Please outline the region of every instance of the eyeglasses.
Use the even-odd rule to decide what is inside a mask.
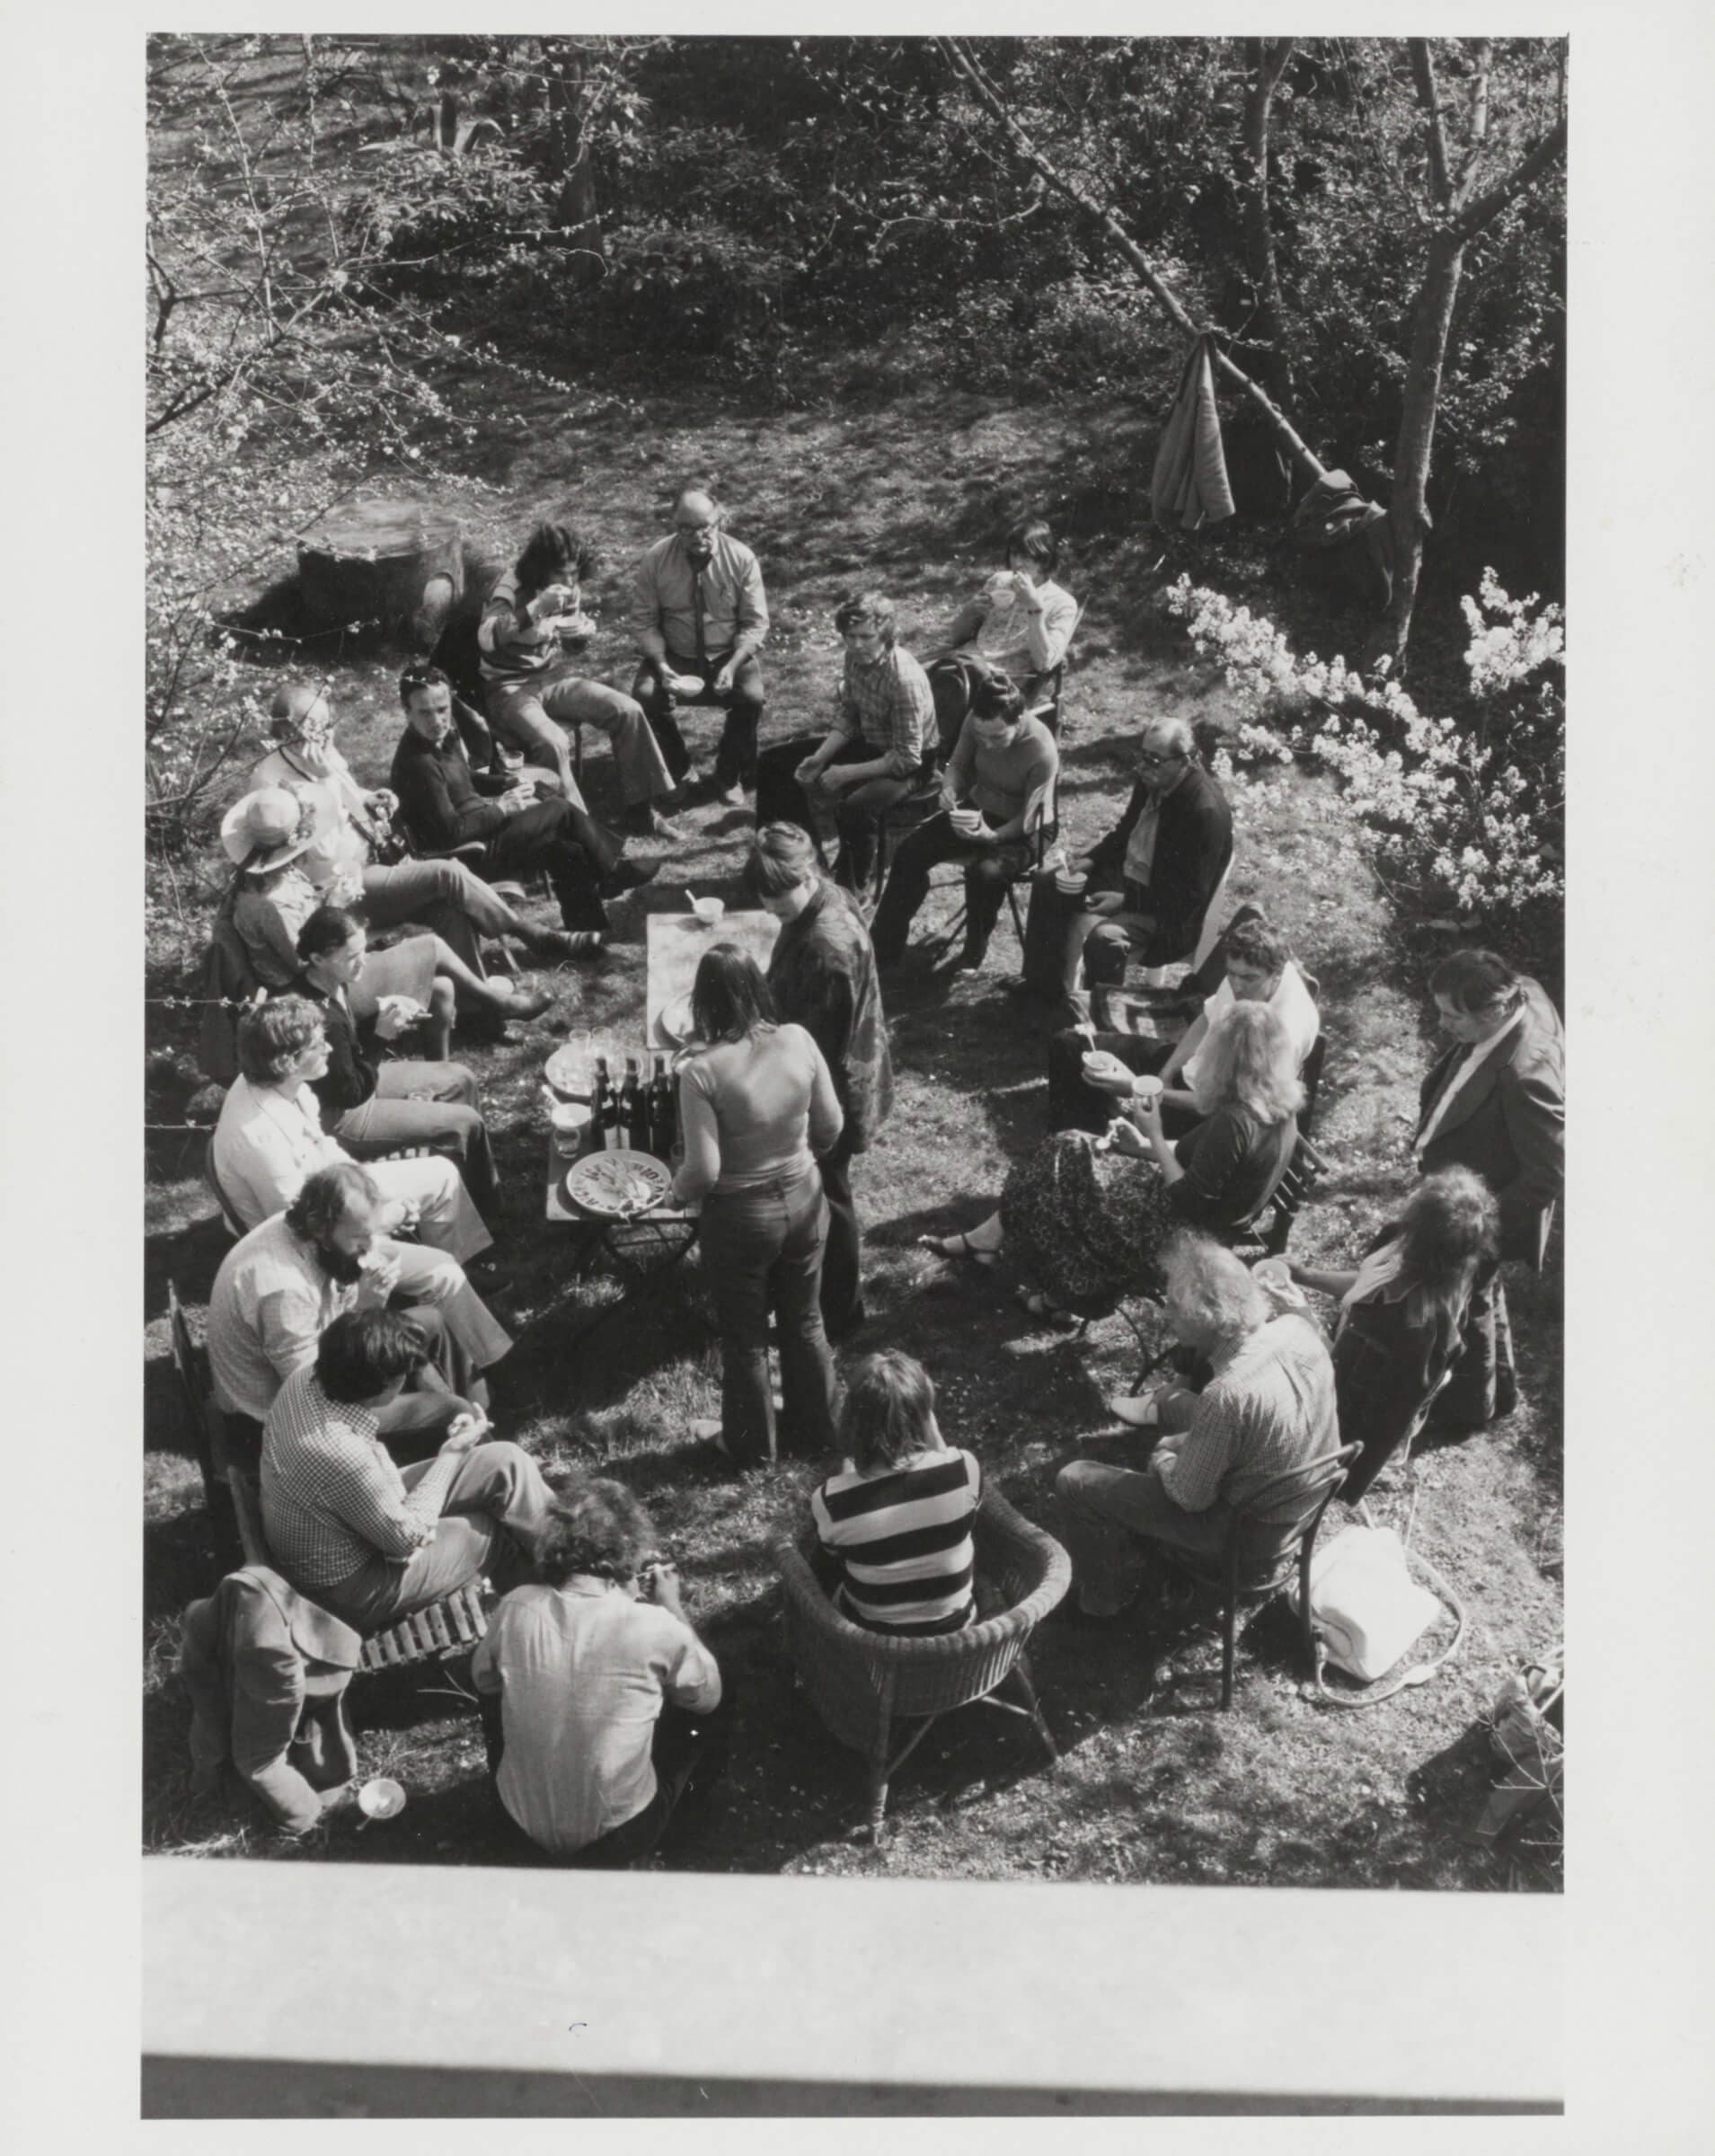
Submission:
[[[713,536],[717,527],[712,524],[688,524],[676,522],[673,528],[680,535],[689,537]]]
[[[1145,768],[1157,768],[1175,762],[1186,760],[1184,752],[1173,752],[1165,755],[1141,752],[1136,760],[1140,766]]]

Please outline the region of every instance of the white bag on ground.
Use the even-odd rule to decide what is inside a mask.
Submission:
[[[1312,1614],[1331,1663],[1365,1683],[1374,1683],[1393,1667],[1443,1612],[1439,1599],[1410,1577],[1403,1545],[1394,1529],[1349,1525],[1319,1547],[1312,1562],[1310,1589]]]

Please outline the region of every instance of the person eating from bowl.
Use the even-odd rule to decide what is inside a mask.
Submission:
[[[319,1105],[324,1129],[354,1158],[362,1160],[402,1151],[441,1153],[455,1164],[476,1204],[486,1205],[496,1188],[494,1163],[473,1073],[464,1065],[442,1059],[382,1060],[372,1053],[376,1043],[395,1040],[409,1026],[414,1013],[390,998],[363,1024],[355,1013],[350,997],[364,964],[367,932],[354,915],[326,906],[312,915],[296,940],[303,969],[295,992],[321,1011],[326,1035],[328,1068],[307,1080]],[[442,1039],[451,1031],[451,995],[443,1005],[431,1004],[429,1022]]]
[[[1224,936],[1226,974],[1177,1043],[1109,1030],[1065,1029],[1049,1039],[1048,1058],[1050,1125],[1055,1129],[1081,1128],[1099,1134],[1109,1127],[1116,1100],[1135,1098],[1136,1075],[1158,1076],[1163,1127],[1171,1136],[1181,1135],[1197,1118],[1195,1083],[1210,1030],[1235,1003],[1258,1003],[1275,1012],[1286,1028],[1300,1073],[1320,1033],[1320,1012],[1283,933],[1253,909],[1246,917],[1235,919]]]
[[[715,706],[726,712],[709,790],[725,807],[742,808],[746,789],[756,784],[758,729],[765,704],[765,687],[756,655],[769,631],[769,614],[756,553],[727,532],[727,512],[704,484],[682,488],[674,506],[672,535],[651,546],[639,564],[633,585],[632,622],[641,659],[632,689],[657,733],[672,775],[689,791],[698,781],[673,712],[678,705]]]
[[[469,1409],[454,1417],[435,1454],[400,1470],[381,1441],[382,1417],[425,1359],[424,1338],[411,1321],[385,1308],[360,1307],[334,1317],[317,1342],[314,1358],[282,1383],[263,1420],[260,1498],[267,1540],[292,1586],[364,1633],[379,1630],[488,1575],[499,1589],[527,1578],[535,1539],[552,1511],[553,1496],[534,1461],[514,1444],[490,1440],[487,1416]]]
[[[651,1854],[685,1818],[684,1800],[718,1778],[727,1756],[732,1710],[717,1663],[686,1617],[676,1566],[654,1554],[659,1546],[650,1518],[630,1490],[611,1479],[578,1476],[563,1484],[535,1537],[533,1581],[515,1587],[502,1600],[472,1662],[498,1797],[509,1825],[535,1849],[578,1868],[617,1869]]]
[[[223,817],[220,839],[237,872],[223,906],[258,982],[271,993],[290,989],[299,970],[296,940],[306,921],[324,901],[322,888],[305,870],[303,857],[314,842],[314,806],[287,788],[263,788],[239,800]],[[427,1012],[442,981],[462,1015],[480,1013],[491,1026],[537,1016],[552,1004],[551,995],[479,976],[438,935],[404,937],[385,951],[367,950],[356,989],[359,1010],[376,1010],[383,996],[404,996]]]
[[[324,1128],[313,1083],[329,1074],[330,1050],[323,1011],[310,1000],[288,994],[244,1012],[236,1029],[240,1074],[224,1099],[210,1145],[210,1171],[222,1202],[243,1231],[252,1229],[288,1205],[314,1170],[352,1158]],[[492,1239],[451,1159],[429,1157],[373,1161],[368,1171],[376,1185],[416,1230],[422,1242],[464,1263],[491,1247]]]
[[[497,579],[484,605],[477,634],[488,716],[497,734],[522,751],[526,761],[553,771],[565,800],[581,808],[586,803],[574,776],[568,728],[588,723],[609,736],[618,770],[626,829],[635,835],[683,835],[655,805],[675,789],[661,751],[641,706],[633,697],[576,672],[570,654],[582,649],[595,634],[595,622],[583,607],[583,585],[597,560],[592,544],[566,525],[544,522],[535,526],[512,570]]]
[[[1233,815],[1221,788],[1201,764],[1189,723],[1174,717],[1149,722],[1135,757],[1133,791],[1119,822],[1094,845],[1059,870],[1046,868],[1032,879],[1021,992],[1061,1002],[1074,1024],[1091,1016],[1090,989],[1122,984],[1132,955],[1146,968],[1163,967],[1192,957],[1204,917],[1233,857]]]
[[[207,1336],[214,1398],[224,1413],[253,1436],[284,1379],[314,1360],[317,1341],[335,1317],[356,1307],[397,1306],[423,1333],[430,1359],[380,1418],[389,1435],[444,1427],[461,1404],[486,1401],[485,1371],[510,1350],[511,1339],[468,1282],[461,1266],[446,1253],[390,1240],[393,1210],[367,1166],[342,1162],[312,1171],[286,1210],[261,1222],[228,1251],[217,1272],[209,1301]]]
[[[1026,714],[1021,693],[1004,674],[985,675],[974,685],[969,709],[941,782],[939,812],[899,840],[871,928],[879,964],[891,968],[903,959],[912,921],[927,894],[933,868],[946,861],[963,862],[966,910],[964,943],[955,968],[979,971],[1008,888],[1029,866],[1033,833],[1027,829],[1028,813],[1056,780],[1059,761],[1056,741],[1039,720]]]
[[[793,822],[815,835],[818,810],[835,818],[841,839],[836,878],[848,891],[862,892],[870,882],[880,814],[905,797],[925,774],[925,749],[933,740],[933,704],[927,680],[918,662],[897,643],[894,603],[877,590],[845,598],[833,617],[846,650],[834,725],[824,737],[802,736],[772,746],[759,759],[756,812],[758,823]]]

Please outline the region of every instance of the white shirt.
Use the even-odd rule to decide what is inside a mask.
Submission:
[[[349,1158],[339,1143],[323,1130],[318,1100],[306,1082],[289,1092],[254,1085],[241,1074],[227,1093],[214,1133],[211,1162],[223,1197],[244,1229],[252,1229],[289,1204],[313,1170]]]
[[[1472,1046],[1454,1072],[1435,1103],[1414,1146],[1420,1165],[1421,1156],[1445,1118],[1450,1108],[1480,1064],[1522,1023],[1525,1006],[1522,1003],[1500,1029]]]
[[[1301,1070],[1320,1032],[1320,1012],[1295,964],[1287,961],[1275,991],[1267,1000],[1266,1007],[1280,1018],[1292,1044],[1295,1068]],[[1225,978],[1204,1004],[1203,1015],[1210,1029],[1236,1003],[1230,984]],[[1207,1049],[1207,1034],[1181,1068],[1180,1082],[1187,1090],[1194,1090],[1197,1074]]]
[[[578,1575],[563,1587],[524,1586],[505,1596],[472,1661],[472,1677],[480,1692],[501,1693],[504,1752],[497,1780],[508,1813],[539,1846],[568,1856],[639,1815],[657,1793],[650,1741],[665,1698],[693,1712],[707,1712],[720,1702],[719,1666],[686,1623],[662,1607],[637,1600],[604,1580]]]
[[[368,844],[350,819],[367,815],[364,797],[340,752],[331,746],[317,757],[296,745],[274,750],[254,767],[250,778],[252,788],[283,786],[310,799],[314,808],[316,840],[300,859],[312,880],[323,892],[333,892],[337,903],[354,903],[362,894],[362,870],[369,864]]]

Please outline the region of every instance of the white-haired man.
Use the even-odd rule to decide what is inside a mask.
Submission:
[[[1083,1460],[1063,1468],[1055,1485],[1064,1541],[1074,1560],[1076,1613],[1092,1620],[1118,1616],[1136,1598],[1147,1561],[1144,1545],[1155,1542],[1218,1560],[1234,1508],[1243,1507],[1255,1524],[1242,1557],[1242,1580],[1269,1578],[1331,1478],[1339,1442],[1332,1363],[1321,1329],[1300,1310],[1281,1307],[1235,1256],[1207,1236],[1188,1233],[1176,1239],[1166,1257],[1166,1316],[1180,1344],[1212,1365],[1214,1376],[1200,1392],[1165,1386],[1146,1401],[1121,1401],[1125,1420],[1162,1432],[1145,1468],[1135,1471]]]

